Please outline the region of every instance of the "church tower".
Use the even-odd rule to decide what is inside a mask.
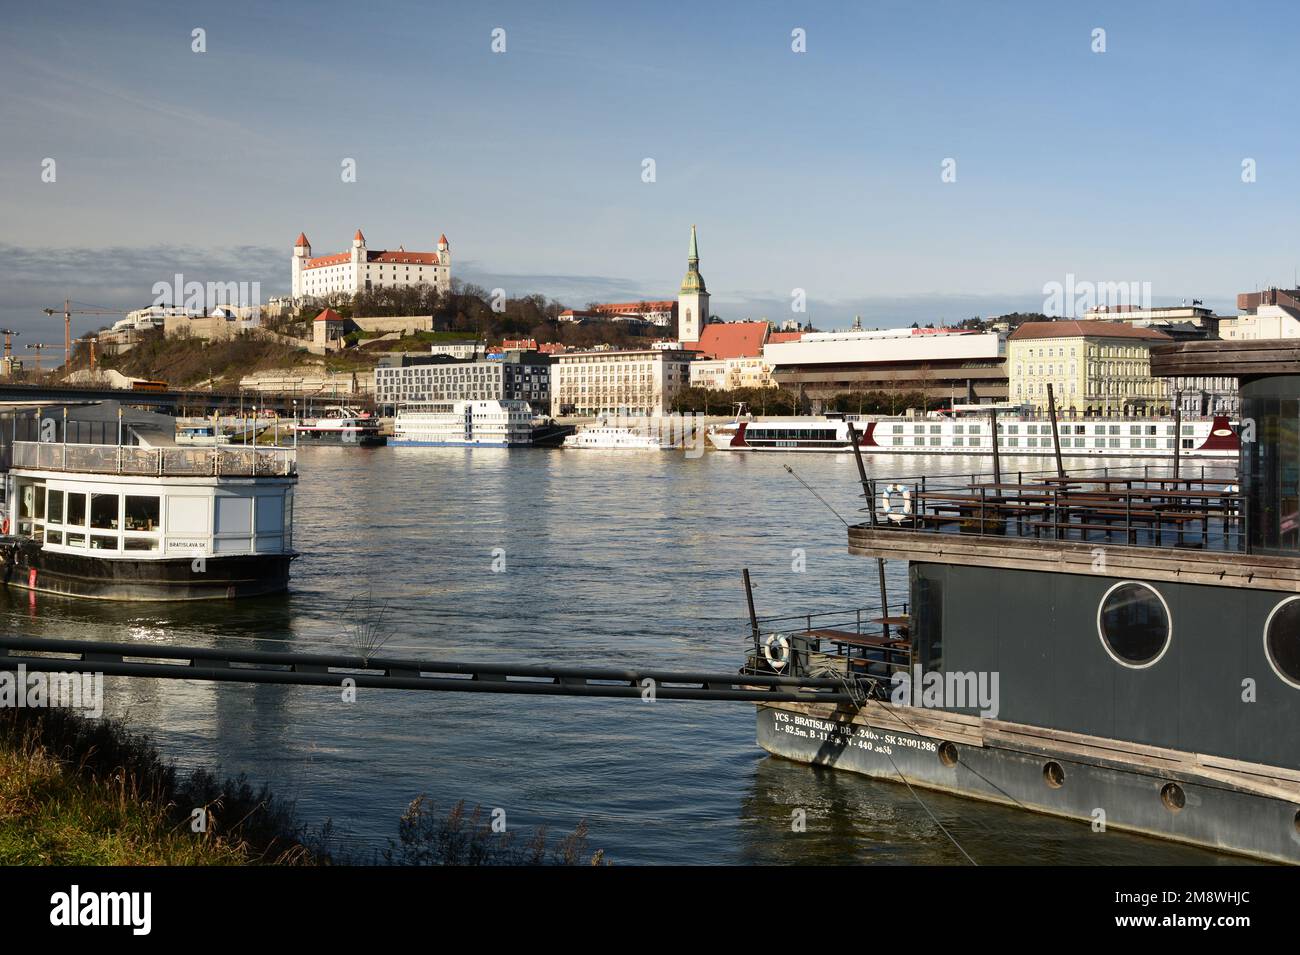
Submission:
[[[295,243],[292,262],[292,279],[291,283],[292,295],[295,299],[305,294],[305,282],[302,272],[307,261],[311,256],[311,247],[305,233],[300,233]]]
[[[678,340],[683,343],[691,343],[698,342],[709,317],[709,294],[698,268],[699,260],[696,232],[696,228],[692,224],[688,260],[688,270],[680,288],[678,308]]]

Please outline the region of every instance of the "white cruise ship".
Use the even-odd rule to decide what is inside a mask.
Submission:
[[[895,453],[961,455],[991,455],[992,447],[991,424],[986,414],[933,414],[915,417],[877,417],[842,414],[815,417],[742,420],[710,430],[708,440],[717,451],[840,452],[852,450],[847,423],[853,421],[863,453]],[[1171,417],[1110,417],[1064,418],[1057,421],[1061,453],[1066,456],[1172,457],[1175,452],[1175,428],[1179,429],[1178,452],[1186,457],[1237,459],[1240,446],[1238,435],[1226,415],[1209,418],[1186,418],[1177,424]],[[1052,425],[1047,418],[1014,413],[998,414],[999,452],[1008,455],[1053,455]]]
[[[611,426],[602,422],[601,425],[582,429],[564,439],[562,447],[568,449],[651,451],[673,450],[674,445],[654,429],[640,431],[633,428]]]
[[[533,411],[527,402],[516,400],[464,400],[458,401],[411,402],[400,407],[395,416],[393,439],[388,443],[393,446],[491,447],[516,447],[531,446],[534,442]]]

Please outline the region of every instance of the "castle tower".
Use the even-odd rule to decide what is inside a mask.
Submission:
[[[311,246],[305,234],[300,232],[294,246],[292,261],[292,279],[291,283],[292,295],[295,299],[303,295],[303,269],[307,260],[311,257]]]
[[[696,227],[692,224],[688,260],[688,269],[679,292],[679,308],[678,312],[679,326],[678,340],[683,343],[699,342],[703,327],[709,319],[709,294],[698,268],[699,260],[696,231]]]
[[[364,262],[366,249],[364,235],[359,228],[354,235],[352,243],[351,255],[353,263]]]

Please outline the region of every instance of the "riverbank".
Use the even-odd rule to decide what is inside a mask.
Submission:
[[[295,823],[292,807],[274,798],[266,789],[256,790],[241,778],[221,781],[202,770],[183,778],[160,755],[148,738],[130,733],[121,723],[88,719],[64,710],[7,709],[0,711],[0,865],[285,865],[329,863],[327,854],[307,846],[304,830]]]

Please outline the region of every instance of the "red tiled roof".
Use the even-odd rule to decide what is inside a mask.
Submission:
[[[440,234],[439,245],[449,245],[449,244],[444,232],[444,234]]]
[[[716,359],[725,359],[760,356],[769,328],[767,322],[737,322],[733,323],[716,323],[705,326],[699,342],[682,344],[685,350],[698,351]]]
[[[439,265],[441,260],[437,252],[410,252],[402,250],[400,251],[371,251],[367,253],[367,262],[404,263],[426,265]]]
[[[769,336],[766,343],[772,344],[797,341],[801,340],[802,332],[772,332]]]
[[[1154,329],[1139,327],[1119,322],[1062,320],[1045,322],[1030,322],[1021,324],[1008,338],[1015,340],[1074,337],[1080,336],[1126,338],[1154,340],[1171,340],[1169,335]]]
[[[310,244],[304,233],[300,232],[295,243],[295,248],[305,246],[309,248]]]
[[[343,317],[332,309],[326,308],[317,315],[314,320],[330,322],[330,321],[339,322],[344,321]]]
[[[427,265],[441,265],[441,259],[438,253],[377,250],[367,251],[366,262]],[[310,269],[350,263],[352,253],[339,253],[308,259],[304,265],[304,269]]]
[[[658,301],[645,301],[618,303],[602,303],[594,306],[593,311],[603,313],[615,313],[619,314],[639,312],[643,306],[648,310],[652,311],[675,310],[677,305],[676,300],[662,300]]]
[[[354,235],[354,241],[360,241],[364,243],[364,236],[359,228]]]
[[[333,265],[346,264],[352,259],[349,253],[340,253],[336,254],[316,257],[305,260],[303,268],[306,269],[318,268]]]

